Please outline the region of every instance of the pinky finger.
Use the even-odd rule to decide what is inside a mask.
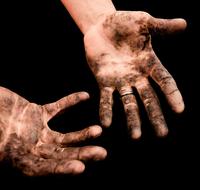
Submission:
[[[106,87],[108,88],[104,88],[101,90],[100,105],[99,112],[101,123],[104,127],[109,127],[111,125],[112,119],[112,110],[113,100],[112,93],[113,95],[113,90],[114,89]]]
[[[81,161],[75,160],[67,160],[49,159],[45,159],[32,154],[28,154],[21,158],[16,162],[12,163],[19,169],[23,171],[22,172],[26,175],[31,176],[43,176],[53,174],[73,174],[71,175],[79,174],[83,172],[85,168],[85,166]]]
[[[78,160],[72,160],[68,161],[66,160],[62,160],[64,161],[60,161],[57,165],[54,171],[54,173],[59,174],[71,174],[76,175],[82,173],[85,169],[85,165],[83,164],[84,163]]]

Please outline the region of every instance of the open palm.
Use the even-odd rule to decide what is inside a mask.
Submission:
[[[151,33],[169,34],[184,30],[186,26],[186,22],[182,19],[157,19],[145,12],[123,11],[118,11],[108,17],[94,26],[85,34],[84,40],[87,59],[88,63],[96,78],[100,88],[100,118],[102,125],[107,127],[111,125],[112,117],[112,110],[113,100],[112,95],[114,90],[118,90],[121,96],[124,107],[127,117],[127,122],[132,138],[139,138],[141,135],[141,125],[137,103],[132,89],[134,86],[143,102],[151,122],[155,129],[158,136],[162,136],[166,135],[168,131],[166,123],[157,97],[148,80],[149,76],[158,84],[165,95],[170,105],[175,112],[179,113],[184,110],[184,104],[182,98],[175,81],[169,73],[163,66],[154,52],[151,43]]]
[[[100,135],[102,131],[99,126],[92,126],[80,131],[63,134],[51,130],[48,126],[48,121],[61,111],[80,102],[89,98],[88,94],[84,92],[75,93],[65,97],[56,102],[44,105],[43,106],[31,103],[18,95],[0,86],[0,159],[7,159],[11,161],[13,165],[21,170],[27,175],[33,175],[62,174],[77,174],[83,172],[85,168],[83,161],[92,160],[100,160],[105,158],[106,154],[106,150],[97,146],[73,147],[77,143],[83,141],[89,138],[94,138]]]

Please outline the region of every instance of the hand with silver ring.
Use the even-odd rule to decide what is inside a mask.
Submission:
[[[121,97],[127,117],[127,124],[132,137],[135,139],[141,137],[141,124],[137,102],[135,97],[132,92],[132,88],[135,88],[144,104],[150,120],[158,136],[164,136],[169,132],[157,97],[148,80],[149,76],[158,84],[165,95],[168,102],[174,111],[178,113],[182,112],[184,109],[184,105],[182,97],[178,89],[175,81],[167,70],[163,66],[153,50],[151,43],[151,34],[155,33],[166,34],[177,33],[175,32],[183,31],[186,27],[186,22],[182,19],[161,19],[155,18],[145,12],[123,11],[116,11],[115,13],[107,16],[89,29],[84,36],[84,41],[88,63],[98,82],[100,89],[100,119],[103,126],[107,127],[111,125],[112,117],[112,110],[113,100],[112,95],[114,90],[118,90],[121,96]]]

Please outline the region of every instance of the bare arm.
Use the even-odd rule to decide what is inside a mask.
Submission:
[[[186,28],[186,21],[183,19],[165,19],[155,18],[146,12],[136,11],[116,11],[110,0],[61,0],[83,33],[87,60],[90,67],[99,84],[100,92],[100,106],[99,113],[102,126],[109,127],[112,121],[112,109],[113,101],[112,94],[116,89],[121,96],[121,99],[124,105],[124,110],[127,116],[127,124],[132,138],[139,138],[141,135],[141,123],[139,115],[139,110],[133,89],[137,90],[148,114],[150,120],[158,136],[165,136],[168,132],[167,127],[158,98],[151,86],[148,79],[150,77],[158,84],[165,95],[168,102],[174,111],[180,114],[184,109],[184,103],[175,81],[167,70],[163,66],[153,50],[151,43],[151,34],[155,33],[160,34],[170,34],[182,31]]]
[[[84,35],[92,25],[96,24],[98,20],[107,15],[109,15],[115,12],[116,11],[114,6],[111,0],[61,0],[61,1],[67,9],[74,20]]]

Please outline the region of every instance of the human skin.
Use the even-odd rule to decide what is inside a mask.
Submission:
[[[80,92],[72,94],[61,99],[56,102],[41,106],[34,103],[31,103],[15,93],[5,88],[0,87],[0,160],[8,160],[25,174],[30,176],[54,174],[78,174],[83,172],[85,168],[84,162],[88,160],[101,160],[105,158],[107,153],[104,148],[96,146],[89,146],[77,147],[76,144],[91,138],[96,138],[101,134],[102,130],[100,126],[91,126],[80,131],[72,132],[64,134],[51,130],[48,126],[48,121],[63,110],[72,106],[81,101],[87,100],[90,96],[85,92]]]
[[[112,121],[112,108],[113,102],[112,93],[116,90],[120,93],[127,119],[127,124],[130,134],[133,139],[138,139],[141,135],[141,123],[139,115],[139,110],[136,99],[133,92],[126,95],[126,92],[132,92],[133,87],[138,93],[144,104],[150,121],[155,130],[156,134],[161,137],[167,135],[168,130],[160,105],[158,98],[151,86],[148,80],[149,76],[158,84],[165,95],[168,102],[171,107],[175,112],[180,113],[184,110],[184,103],[180,92],[178,89],[175,81],[167,70],[163,66],[153,50],[151,43],[151,34],[158,34],[162,35],[170,34],[182,31],[186,28],[186,21],[183,19],[158,19],[145,12],[137,11],[116,11],[110,0],[104,0],[105,6],[102,7],[101,0],[95,0],[96,5],[89,0],[81,1],[75,0],[73,6],[69,6],[72,0],[62,0],[62,2],[70,13],[84,35],[84,42],[87,60],[90,67],[99,85],[100,91],[100,105],[99,114],[102,125],[106,127],[110,126]]]
[[[174,19],[168,20],[155,18],[145,12],[117,11],[117,12],[107,17],[102,21],[91,27],[85,35],[84,38],[85,47],[88,63],[98,82],[100,89],[100,110],[99,112],[102,125],[107,127],[110,126],[112,119],[112,108],[113,102],[112,95],[114,90],[118,90],[121,96],[121,97],[127,117],[127,124],[132,137],[135,139],[141,137],[141,122],[139,116],[139,111],[136,99],[133,93],[123,96],[123,94],[130,91],[134,88],[138,93],[143,102],[149,118],[158,136],[165,136],[168,132],[167,126],[161,109],[159,101],[155,93],[148,80],[149,77],[153,79],[160,87],[173,111],[180,113],[184,110],[184,103],[180,92],[178,89],[175,81],[167,70],[163,66],[153,50],[151,43],[151,33],[169,34],[178,32],[184,30],[186,26],[186,22],[182,19]]]

